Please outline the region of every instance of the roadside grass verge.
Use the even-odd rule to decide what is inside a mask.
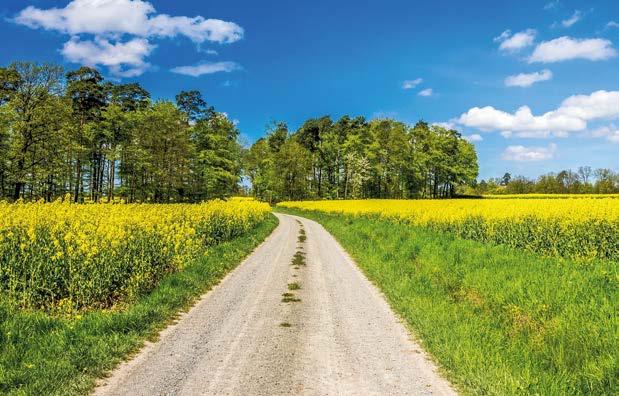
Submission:
[[[91,390],[95,383],[95,379],[104,375],[123,359],[138,351],[145,340],[155,339],[159,331],[172,321],[179,312],[190,307],[195,300],[217,283],[271,233],[277,224],[275,216],[270,215],[266,220],[244,235],[209,248],[207,253],[187,266],[183,271],[169,275],[150,293],[138,299],[136,303],[114,310],[95,310],[70,318],[54,317],[41,312],[15,310],[0,301],[0,394],[39,395],[71,395],[84,394]]]
[[[578,262],[562,259],[543,257],[516,249],[460,239],[446,233],[439,233],[406,224],[368,217],[358,217],[291,210],[278,208],[280,212],[300,215],[317,221],[336,237],[370,279],[382,290],[393,309],[404,319],[429,353],[440,363],[449,378],[466,394],[517,395],[527,394],[554,395],[578,394],[597,395],[619,394],[619,278],[617,262],[607,261]]]

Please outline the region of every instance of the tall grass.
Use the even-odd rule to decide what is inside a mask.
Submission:
[[[619,276],[616,262],[593,260],[586,263],[540,256],[517,249],[460,239],[451,234],[437,232],[407,223],[363,216],[352,216],[280,209],[317,220],[340,241],[367,275],[384,293],[394,310],[398,312],[456,385],[467,394],[490,395],[619,395]]]

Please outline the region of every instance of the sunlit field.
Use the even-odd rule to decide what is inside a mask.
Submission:
[[[0,203],[0,290],[5,301],[23,308],[43,308],[55,311],[70,312],[86,308],[110,307],[120,301],[129,301],[151,289],[167,274],[181,270],[198,256],[207,252],[208,247],[244,234],[265,219],[270,210],[268,205],[251,200],[212,201],[201,204],[173,204],[169,205],[143,204],[96,204],[80,205],[59,201],[52,203]]]
[[[483,198],[490,199],[610,199],[619,199],[619,194],[487,194],[482,196]]]
[[[369,278],[381,289],[394,310],[398,312],[430,353],[441,365],[450,379],[466,394],[519,395],[618,394],[617,370],[619,362],[619,318],[616,313],[619,296],[618,250],[619,246],[619,200],[608,197],[598,199],[580,196],[576,199],[529,198],[523,199],[314,201],[280,203],[277,210],[317,220],[335,236]]]
[[[547,197],[523,199],[506,198],[502,199],[406,200],[357,200],[286,202],[280,203],[279,207],[352,215],[371,215],[423,226],[433,230],[449,232],[467,239],[506,245],[552,256],[558,256],[576,259],[604,259],[619,260],[619,200],[609,196],[602,198],[590,196],[577,196],[577,199],[551,199]]]

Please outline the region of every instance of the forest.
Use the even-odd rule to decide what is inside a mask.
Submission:
[[[70,194],[74,202],[123,199],[127,202],[196,202],[237,193],[239,189],[242,149],[238,141],[238,130],[225,115],[208,106],[198,91],[181,91],[174,102],[164,100],[152,101],[148,92],[137,83],[117,84],[106,81],[96,69],[84,67],[66,73],[59,65],[18,62],[0,70],[0,197],[9,200],[52,200]]]
[[[344,116],[336,121],[327,116],[308,120],[292,134],[284,123],[277,123],[266,136],[253,144],[246,155],[246,174],[250,181],[254,195],[266,201],[313,199],[402,198],[452,198],[461,187],[474,184],[478,173],[477,157],[474,146],[461,137],[458,132],[420,121],[413,127],[391,119],[375,119],[367,122],[363,117]]]
[[[265,136],[246,149],[239,143],[239,130],[226,115],[209,106],[199,91],[184,91],[175,96],[175,101],[151,100],[149,92],[136,83],[118,84],[106,80],[96,69],[85,67],[67,72],[59,65],[18,62],[0,70],[0,198],[10,200],[53,200],[70,194],[74,202],[96,202],[122,199],[126,202],[198,202],[209,199],[247,193],[269,202],[298,199],[453,197],[462,186],[474,184],[478,171],[475,147],[462,138],[458,132],[420,122],[413,127],[391,119],[366,120],[362,117],[343,116],[335,122],[328,116],[308,120],[295,131],[289,131],[285,122],[274,122]]]

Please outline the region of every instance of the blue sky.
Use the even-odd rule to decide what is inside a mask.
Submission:
[[[179,90],[200,89],[209,103],[239,122],[238,127],[250,142],[263,135],[268,123],[284,119],[294,130],[303,120],[328,114],[335,118],[344,114],[396,118],[412,124],[419,120],[448,123],[474,141],[480,158],[480,177],[501,176],[505,171],[528,176],[583,165],[619,169],[619,3],[615,0],[583,1],[407,1],[242,1],[38,0],[26,1],[4,0],[0,5],[0,34],[2,38],[0,64],[5,65],[15,60],[54,61],[73,69],[83,63],[98,66],[108,78],[139,82],[157,98],[172,99]]]

